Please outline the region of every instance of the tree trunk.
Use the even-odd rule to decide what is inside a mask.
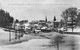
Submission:
[[[9,30],[9,41],[11,41],[11,32]]]
[[[15,30],[15,39],[17,39],[17,32]]]
[[[68,19],[69,18],[65,17],[65,28],[67,31],[67,25]]]

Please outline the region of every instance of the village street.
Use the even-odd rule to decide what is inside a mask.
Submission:
[[[22,42],[27,41],[31,39],[48,39],[52,38],[60,33],[55,32],[45,33],[41,32],[38,34],[31,33],[29,34],[24,34],[24,36],[19,39],[15,40],[15,33],[13,32],[11,32],[11,41],[9,41],[9,32],[3,31],[5,30],[0,29],[0,46],[5,45],[13,44]]]
[[[14,35],[13,33],[12,39],[13,40],[9,42],[9,32],[6,32],[0,29],[1,30],[0,33],[0,50],[56,50],[57,48],[53,46],[54,47],[49,47],[46,45],[50,45],[51,38],[52,38],[60,33],[55,32],[45,33],[35,34],[37,35],[33,34],[27,34],[23,36],[20,40],[14,40]],[[60,46],[60,49],[63,50],[71,50],[70,46],[66,46],[66,45],[68,42],[72,37],[72,36],[76,37],[75,38],[76,41],[77,39],[76,44],[79,44],[77,46],[77,50],[79,50],[79,47],[80,43],[79,45],[80,41],[79,38],[80,40],[80,35],[72,35],[65,34],[63,35],[67,37],[65,37],[67,43],[63,44],[65,45]],[[21,41],[22,43],[20,43]],[[4,36],[3,37],[3,35],[4,35]],[[23,41],[24,42],[22,42],[22,41]],[[7,45],[6,46],[6,44],[7,44]]]
[[[47,39],[48,36],[50,38],[50,35],[52,37],[58,34],[59,33],[54,32],[48,33],[41,33],[36,35],[34,34],[27,34],[23,36],[20,40],[14,40],[14,33],[12,33],[12,41],[9,41],[9,32],[6,32],[1,29],[0,30],[0,46],[1,46],[0,50],[10,50],[8,49],[13,50],[27,50],[25,49],[30,50],[41,50],[45,48],[46,47],[40,47],[43,45],[49,45],[50,40],[51,39]],[[24,42],[21,41],[25,41],[26,42]],[[22,43],[21,43],[19,42],[23,42]],[[43,35],[45,36],[42,36]],[[45,43],[45,41],[46,41],[46,42]]]
[[[0,0],[0,50],[80,50],[80,0]]]

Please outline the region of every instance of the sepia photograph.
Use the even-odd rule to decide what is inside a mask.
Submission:
[[[80,50],[80,0],[0,0],[0,50]]]

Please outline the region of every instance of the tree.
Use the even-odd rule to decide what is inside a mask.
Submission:
[[[59,45],[65,42],[64,40],[63,40],[65,36],[60,35],[56,35],[51,41],[51,44],[57,47],[57,50],[59,50]]]
[[[78,15],[76,16],[78,16],[76,20],[76,24],[75,22],[76,26],[80,26],[80,12],[78,12]]]
[[[8,28],[6,27],[11,26],[11,23],[12,25],[14,18],[13,20],[13,16],[12,18],[9,13],[4,11],[5,10],[0,9],[0,27],[3,27]]]
[[[28,23],[28,20],[22,20],[21,19],[20,24]]]
[[[72,7],[67,9],[63,12],[62,16],[65,20],[65,27],[67,28],[68,23],[66,22],[70,21],[68,19],[69,17],[71,22],[72,28],[71,26],[73,32],[73,30],[74,26],[73,28],[74,23],[73,25],[74,20],[78,19],[77,18],[77,8]]]
[[[65,21],[61,19],[58,27],[60,28],[63,27],[65,22],[63,22]]]
[[[13,20],[14,20],[13,17],[11,17],[9,13],[4,11],[5,10],[0,9],[0,27],[5,28],[6,28],[10,29],[9,32],[9,41],[11,41],[11,32],[10,31],[12,26]]]

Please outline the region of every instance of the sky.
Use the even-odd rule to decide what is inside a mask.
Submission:
[[[54,16],[56,16],[58,22],[61,18],[61,15],[63,11],[64,11],[68,8],[71,7],[75,7],[80,8],[80,0],[0,0],[0,8],[10,13],[10,15],[16,19],[23,20],[30,20],[28,21],[37,20],[41,20],[45,19],[46,15],[48,19],[49,20],[53,20]]]

